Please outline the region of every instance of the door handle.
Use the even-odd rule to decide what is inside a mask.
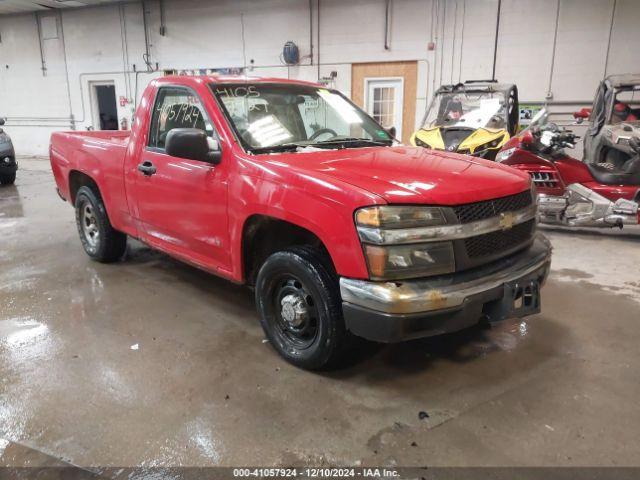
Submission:
[[[137,166],[137,169],[146,176],[150,176],[155,174],[157,170],[156,168],[151,161],[145,161],[143,162]]]

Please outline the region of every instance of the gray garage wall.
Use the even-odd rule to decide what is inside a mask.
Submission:
[[[417,120],[421,119],[429,97],[438,84],[492,77],[498,0],[390,0],[389,49],[384,49],[386,1],[382,0],[210,0],[165,0],[162,16],[160,0],[97,7],[0,17],[0,115],[8,117],[7,129],[21,154],[46,154],[50,131],[71,128],[83,129],[92,125],[90,82],[115,81],[117,96],[129,99],[131,103],[119,108],[119,116],[131,118],[135,101],[149,81],[166,69],[218,68],[252,66],[254,75],[286,76],[313,80],[338,72],[332,85],[350,94],[352,62],[418,60]],[[564,116],[591,98],[599,80],[606,74],[640,71],[640,2],[636,0],[502,0],[495,66],[497,79],[519,84],[521,101],[551,102],[551,108]],[[289,39],[300,46],[303,65],[287,68],[281,63],[281,47]],[[313,66],[309,57],[311,41],[314,49]],[[159,72],[149,72],[144,57],[152,69],[159,68]],[[167,31],[161,35],[161,16]],[[429,50],[429,42],[435,43],[435,49]]]

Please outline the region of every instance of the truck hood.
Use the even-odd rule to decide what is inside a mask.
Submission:
[[[275,166],[285,167],[288,171],[302,173],[307,180],[310,174],[325,181],[333,179],[358,187],[383,198],[388,203],[409,203],[443,205],[454,205],[474,202],[516,194],[529,188],[530,181],[528,174],[487,160],[446,152],[440,152],[418,147],[377,147],[278,154],[268,156],[267,162]]]

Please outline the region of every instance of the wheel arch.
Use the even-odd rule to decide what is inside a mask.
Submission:
[[[319,250],[326,262],[327,267],[335,274],[336,269],[330,253],[326,245],[318,235],[310,230],[294,223],[273,216],[262,214],[253,214],[245,220],[242,230],[241,252],[242,256],[242,275],[246,284],[254,285],[259,268],[269,255],[292,246],[311,245]]]
[[[100,189],[96,180],[86,173],[79,170],[71,170],[69,173],[68,185],[69,183],[69,200],[72,205],[75,204],[75,200],[79,189],[84,186],[91,188],[97,195],[101,196]]]

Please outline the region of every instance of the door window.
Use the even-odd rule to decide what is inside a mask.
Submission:
[[[167,135],[173,128],[194,128],[206,131],[208,136],[213,136],[214,129],[198,97],[192,92],[186,89],[173,87],[166,87],[159,90],[155,104],[152,118],[149,139],[149,147],[160,149],[164,149]]]
[[[366,79],[367,112],[386,129],[395,125],[397,138],[402,138],[402,133],[403,83],[402,79]]]

